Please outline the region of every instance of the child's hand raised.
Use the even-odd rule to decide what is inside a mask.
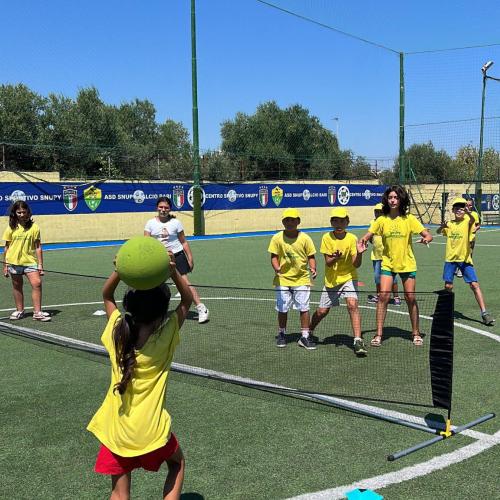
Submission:
[[[343,253],[338,250],[336,250],[332,255],[333,260],[336,261],[340,259],[343,254]]]
[[[358,253],[364,253],[367,249],[367,243],[365,240],[361,239],[359,240],[358,240],[356,244],[356,248]]]

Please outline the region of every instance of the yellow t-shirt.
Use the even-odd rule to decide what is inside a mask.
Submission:
[[[284,235],[284,231],[281,231],[272,237],[271,241],[268,248],[268,252],[278,256],[280,267],[280,276],[276,275],[273,282],[274,286],[294,286],[311,285],[308,267],[308,257],[313,256],[316,252],[314,244],[311,238],[300,230],[296,238],[289,238]]]
[[[378,235],[373,235],[372,242],[371,260],[373,261],[378,260],[382,260],[383,252],[383,246],[382,237]],[[370,222],[372,223],[377,219],[374,219]]]
[[[101,340],[109,354],[111,365],[111,382],[104,401],[86,428],[91,432],[109,449],[120,456],[129,457],[138,456],[155,450],[165,445],[170,436],[171,418],[164,405],[167,384],[174,351],[179,342],[179,330],[177,313],[172,313],[169,319],[159,331],[151,335],[143,347],[136,351],[136,363],[132,379],[129,383],[124,394],[120,395],[118,391],[113,392],[114,385],[121,380],[121,371],[117,364],[113,335],[114,324],[122,317],[117,309],[112,314],[102,335]]]
[[[413,252],[412,241],[412,234],[419,234],[425,230],[424,226],[420,223],[416,217],[410,214],[405,216],[398,216],[393,219],[386,215],[378,217],[370,226],[369,231],[375,235],[381,236],[383,245],[382,268],[384,270],[400,273],[403,272],[413,272],[417,270],[416,260]]]
[[[357,253],[356,244],[358,239],[351,233],[346,233],[344,239],[338,239],[335,235],[333,231],[323,235],[320,250],[321,254],[331,255],[337,250],[342,253],[340,259],[331,266],[325,266],[325,286],[331,288],[342,284],[352,280],[357,280],[357,271],[353,264],[353,258]]]
[[[37,224],[33,223],[29,229],[25,229],[22,225],[18,224],[16,228],[12,230],[9,225],[4,231],[2,239],[9,243],[9,247],[5,259],[8,264],[22,266],[28,266],[37,265],[36,248],[36,241],[40,239],[40,230]]]
[[[470,232],[469,241],[474,241],[476,238],[476,230],[475,225],[480,223],[480,221],[478,213],[475,211],[471,211],[470,215],[471,215],[474,220],[474,224],[472,228],[472,231]]]
[[[461,221],[451,221],[447,223],[447,227],[443,229],[442,234],[447,238],[445,260],[447,262],[464,262],[472,264],[470,241],[470,233],[474,227],[470,225],[470,221],[469,217],[465,216]]]

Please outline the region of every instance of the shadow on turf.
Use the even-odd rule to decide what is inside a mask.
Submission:
[[[346,347],[353,351],[353,336],[340,333],[341,334],[336,334],[322,338],[315,339],[315,342],[319,345],[333,345],[336,347]],[[392,338],[401,338],[412,342],[412,337],[411,332],[395,327],[384,327],[383,342],[387,342]],[[362,332],[362,336],[368,344],[375,334],[375,330],[367,330]],[[295,340],[298,340],[299,336],[298,334],[288,335],[291,337],[296,337]],[[426,337],[426,333],[421,333],[422,338]]]
[[[181,500],[203,500],[205,497],[197,493],[196,493],[188,492],[190,493],[185,493],[181,494]]]
[[[454,319],[466,320],[472,322],[482,324],[484,323],[482,321],[465,315],[460,312],[455,310],[453,315]]]

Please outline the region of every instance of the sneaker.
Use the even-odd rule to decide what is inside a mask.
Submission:
[[[455,272],[455,276],[459,278],[463,278],[463,275],[461,270],[457,268]]]
[[[394,305],[399,307],[399,305],[400,307],[402,302],[400,297],[394,297],[393,302]]]
[[[209,311],[206,307],[205,305],[200,303],[198,306],[196,306],[199,315],[198,320],[199,323],[206,323],[209,319]]]
[[[355,340],[354,343],[354,351],[357,356],[366,356],[367,352],[363,339],[359,339],[361,340]]]
[[[298,342],[298,345],[308,350],[314,350],[316,349],[316,345],[310,338],[302,337],[301,337]]]
[[[50,314],[42,311],[38,311],[40,312],[33,313],[33,320],[38,321],[44,322],[48,322],[52,320],[51,319]]]
[[[16,310],[17,311],[12,312],[10,316],[9,317],[10,320],[14,320],[13,321],[22,319],[25,315],[25,311],[24,310],[20,311]]]
[[[481,316],[482,316],[482,320],[485,325],[490,326],[494,325],[495,324],[495,320],[492,315],[487,312],[483,312]]]
[[[285,335],[284,333],[279,333],[276,337],[276,346],[279,348],[283,348],[287,346],[286,342]]]
[[[369,295],[367,301],[369,303],[373,304],[377,304],[379,300],[377,295]]]

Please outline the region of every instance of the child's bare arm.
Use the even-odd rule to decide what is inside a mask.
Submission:
[[[278,255],[274,254],[271,254],[271,264],[275,273],[278,275],[280,274],[281,267],[279,262],[279,258]]]
[[[7,261],[8,262],[7,254],[10,242],[8,241],[7,240],[5,244],[4,255],[4,260],[3,273],[6,278],[10,277],[9,276]]]
[[[103,287],[102,293],[104,306],[107,317],[109,318],[111,315],[117,308],[114,296],[114,293],[120,281],[119,274],[115,271],[113,271],[106,281]]]
[[[355,268],[359,268],[361,266],[362,262],[362,257],[363,253],[367,250],[367,246],[365,241],[359,239],[356,243],[356,252],[353,256],[352,261]]]
[[[422,237],[420,241],[418,242],[427,245],[433,240],[433,238],[429,230],[425,229],[419,234],[422,236]]]
[[[316,278],[317,274],[316,260],[314,255],[310,255],[312,256],[308,256],[308,264],[311,274],[311,276],[313,280]]]
[[[39,274],[42,276],[44,275],[43,258],[43,253],[42,246],[40,240],[36,240],[35,243],[35,250],[37,257],[37,266]]]
[[[326,266],[330,267],[335,263],[341,258],[343,254],[338,250],[337,250],[332,254],[324,254]]]
[[[441,232],[448,227],[448,223],[449,222],[445,221],[437,228],[437,233],[439,234],[443,233]]]

